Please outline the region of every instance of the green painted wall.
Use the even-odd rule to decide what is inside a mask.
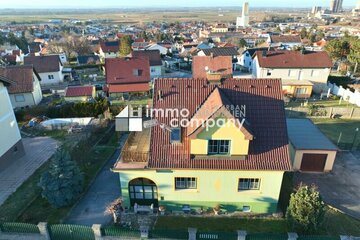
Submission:
[[[145,170],[128,170],[120,172],[120,180],[125,207],[130,205],[128,190],[128,183],[133,179],[141,177],[148,178],[155,182],[158,188],[159,202],[160,205],[166,205],[168,209],[176,210],[181,208],[183,204],[190,204],[192,208],[201,207],[207,207],[211,208],[218,204],[220,204],[230,211],[241,210],[243,205],[250,206],[253,212],[265,213],[274,212],[276,208],[281,186],[283,176],[283,172],[279,171],[218,171],[196,170],[169,170],[165,171]],[[197,190],[175,190],[174,177],[197,177]],[[238,192],[238,178],[261,178],[261,184],[260,190],[243,191]]]

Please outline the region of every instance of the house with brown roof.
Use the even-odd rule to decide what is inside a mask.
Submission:
[[[236,49],[237,48],[231,47],[218,47],[220,48],[215,48],[203,49],[200,51],[199,51],[197,55],[200,56],[215,56],[213,57],[222,56],[227,56],[231,57],[232,61],[233,69],[236,69],[236,65],[238,61],[238,57],[240,57],[240,55]]]
[[[68,86],[65,91],[65,101],[72,102],[85,102],[95,98],[96,96],[96,91],[95,86],[90,85],[88,86]]]
[[[257,51],[253,59],[252,76],[255,78],[281,78],[283,81],[283,89],[285,93],[300,98],[306,98],[310,97],[313,91],[319,94],[327,91],[327,81],[331,71],[333,64],[329,56],[326,52],[316,52],[301,50],[303,51],[289,51],[284,50],[280,51]]]
[[[106,80],[107,89],[109,96],[114,97],[122,97],[125,95],[143,93],[148,93],[150,90],[150,66],[148,57],[144,57],[140,58],[106,58],[105,62]]]
[[[48,55],[44,56],[28,56],[24,58],[24,64],[27,65],[32,65],[41,78],[41,85],[51,85],[58,84],[64,81],[64,77],[65,77],[62,71],[63,69],[63,65],[60,59],[59,55]]]
[[[14,84],[12,84],[7,87],[11,103],[13,108],[18,108],[29,107],[34,106],[39,104],[43,98],[40,84],[41,78],[32,65],[18,65],[14,66],[0,67],[0,76],[6,77],[14,82]]]
[[[23,156],[25,152],[21,136],[10,99],[7,89],[9,87],[16,84],[15,82],[5,77],[0,74],[0,104],[1,102],[0,112],[0,171],[10,164],[10,163]]]
[[[108,58],[114,58],[119,56],[120,47],[120,43],[117,39],[116,41],[101,41],[98,46],[95,52],[95,55],[99,55],[101,59]]]
[[[202,79],[206,79],[216,77],[220,78],[218,79],[232,77],[233,72],[232,67],[232,61],[230,56],[219,56],[215,57],[207,56],[194,56],[193,59],[192,66],[192,70],[193,78],[198,79],[198,78]]]
[[[149,59],[150,69],[150,76],[151,78],[155,78],[161,76],[162,74],[162,62],[159,50],[140,50],[138,51],[133,51],[132,53],[132,57],[139,58],[147,58]]]
[[[119,161],[113,166],[113,171],[119,173],[124,208],[144,209],[152,207],[168,211],[183,211],[188,212],[195,210],[211,211],[218,206],[224,211],[238,211],[260,213],[271,213],[276,211],[284,172],[291,171],[288,148],[288,140],[283,97],[280,79],[224,79],[217,81],[202,79],[158,79],[154,85],[153,107],[150,111],[151,121],[144,122],[143,131],[131,133],[123,149]],[[128,109],[130,114],[119,113],[119,118],[129,116],[130,123],[140,114],[131,114],[140,110]],[[139,130],[143,127],[140,123]]]
[[[289,49],[289,50],[294,48],[295,47],[301,47],[302,45],[301,37],[298,35],[270,35],[267,41],[270,47],[276,48]]]

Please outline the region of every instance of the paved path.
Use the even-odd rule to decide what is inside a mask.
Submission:
[[[107,206],[114,200],[120,196],[120,189],[119,174],[111,172],[110,170],[118,159],[122,147],[126,140],[127,135],[122,135],[119,146],[115,153],[109,160],[98,175],[88,191],[72,210],[69,215],[65,221],[67,223],[85,225],[91,226],[93,224],[106,224],[110,223],[112,219],[112,215],[105,215],[104,212]]]
[[[37,137],[35,138],[24,138],[23,142],[25,150],[25,155],[9,165],[3,169],[0,173],[0,205],[26,180],[44,163],[51,157],[56,150],[59,143],[55,140],[51,138],[47,137]]]
[[[339,152],[336,159],[332,173],[322,174],[297,173],[295,179],[296,183],[302,181],[308,184],[315,183],[319,188],[325,202],[335,207],[356,218],[360,219],[360,156],[360,152]]]

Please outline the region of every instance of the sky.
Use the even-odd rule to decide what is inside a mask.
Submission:
[[[120,8],[127,7],[131,8],[146,7],[205,7],[203,6],[211,7],[242,6],[243,0],[177,0],[179,1],[173,0],[29,0],[0,0],[0,8],[74,8],[104,8],[113,7]],[[250,7],[302,7],[323,6],[328,7],[330,4],[330,0],[256,0],[248,0]],[[357,1],[358,0],[344,0],[343,6],[348,7],[355,6]]]

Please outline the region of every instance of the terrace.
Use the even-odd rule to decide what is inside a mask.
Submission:
[[[140,132],[132,132],[130,133],[126,142],[123,147],[121,154],[117,162],[114,167],[115,169],[126,168],[144,168],[146,165],[149,157],[150,141],[150,127]]]

